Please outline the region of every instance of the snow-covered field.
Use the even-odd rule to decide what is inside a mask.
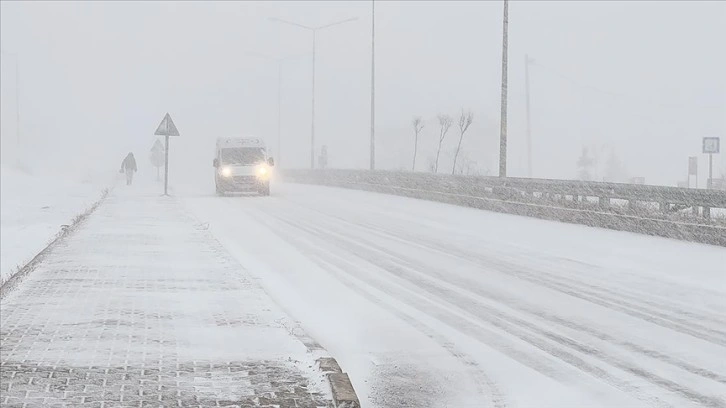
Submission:
[[[15,272],[29,261],[49,243],[61,229],[63,225],[69,224],[76,215],[80,214],[100,198],[103,189],[109,187],[113,176],[109,174],[93,174],[83,177],[73,177],[49,171],[41,175],[28,173],[13,166],[3,166],[0,170],[0,282],[5,282]]]
[[[211,193],[191,194],[181,193],[187,206],[243,265],[256,274],[268,292],[318,341],[334,355],[351,377],[365,407],[726,407],[726,248],[520,217],[392,196],[315,186],[274,185],[272,197],[214,197]]]

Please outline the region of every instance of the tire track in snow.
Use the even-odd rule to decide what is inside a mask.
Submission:
[[[343,284],[368,300],[381,307],[408,324],[438,344],[463,365],[475,380],[479,393],[485,395],[490,402],[489,406],[496,408],[512,408],[496,384],[469,355],[462,352],[451,342],[424,323],[392,306],[381,297],[374,294],[362,287],[357,279],[351,274],[344,271],[355,267],[344,260],[335,260],[331,262],[329,253],[316,249],[307,242],[293,238],[294,234],[290,235],[280,233],[276,227],[257,217],[256,221],[266,226],[282,239],[286,241],[305,253],[312,260],[326,271],[336,277]],[[396,300],[396,297],[386,293],[390,297]]]
[[[640,291],[630,286],[613,286],[611,276],[608,276],[609,280],[594,274],[587,275],[588,281],[581,280],[582,274],[578,271],[568,271],[554,264],[554,261],[546,260],[549,270],[568,274],[564,278],[575,284],[585,284],[597,291],[632,303],[636,305],[646,305],[657,311],[666,311],[674,315],[680,316],[688,321],[696,320],[709,322],[726,327],[726,318],[721,314],[712,315],[702,310],[686,310],[692,306],[682,303],[678,304],[674,303],[672,298],[658,293]],[[660,283],[661,292],[671,295],[675,293],[685,294],[682,286],[669,285]],[[641,282],[641,285],[647,285],[650,289],[658,283],[651,278],[646,282]],[[696,288],[703,296],[707,291],[702,288]],[[536,261],[532,256],[526,256],[529,260]],[[613,274],[613,270],[608,270],[608,275]],[[546,261],[538,261],[539,266]],[[614,274],[622,276],[622,272]],[[720,293],[719,299],[724,296]]]
[[[511,346],[511,341],[494,333],[483,326],[482,317],[477,315],[472,318],[465,319],[460,316],[472,314],[457,306],[455,311],[446,309],[439,305],[432,304],[432,299],[424,299],[431,304],[424,306],[420,303],[413,303],[399,291],[393,291],[389,288],[383,288],[388,282],[379,282],[374,284],[377,289],[386,291],[392,298],[403,299],[411,306],[437,319],[443,323],[449,325],[457,323],[453,328],[494,348],[513,359],[565,385],[572,385],[571,380],[555,369],[545,360],[538,359],[533,355],[514,350]],[[588,363],[583,359],[571,353],[549,345],[541,340],[538,336],[530,334],[528,330],[515,326],[500,317],[484,319],[487,323],[520,340],[622,391],[654,407],[674,407],[657,396],[647,394],[640,388],[614,376],[601,368]],[[280,218],[280,220],[307,233],[312,237],[321,237],[321,231],[298,225],[293,221]],[[359,273],[345,272],[356,277],[364,277],[367,271],[359,269],[355,264],[340,265],[340,269]],[[442,303],[451,303],[444,299],[451,298],[451,292],[444,290],[438,293],[437,299]],[[331,243],[339,247],[340,240],[336,240]],[[369,258],[360,257],[366,261],[375,265]],[[295,246],[307,245],[302,242],[297,242]],[[381,268],[390,273],[389,269]],[[428,291],[432,295],[436,294]]]
[[[690,400],[706,406],[719,407],[726,404],[722,399],[702,394],[636,366],[632,365],[626,361],[612,356],[608,356],[599,350],[548,330],[542,329],[536,325],[526,321],[501,312],[496,309],[479,305],[475,301],[466,302],[457,297],[449,297],[448,302],[468,311],[479,309],[483,313],[477,313],[477,316],[493,315],[506,322],[515,323],[555,342],[568,347],[589,356],[593,356],[615,367],[647,380],[670,391],[679,393]],[[538,344],[532,343],[533,345],[570,363],[585,371],[591,371],[583,364],[565,353]],[[443,282],[421,285],[419,281],[414,278],[407,278],[415,285],[435,295],[437,294],[443,298],[450,294],[448,290],[442,289],[437,285]],[[392,271],[392,265],[385,265],[379,261],[374,263],[388,271]],[[364,259],[376,259],[376,254],[369,253]],[[352,241],[348,240],[349,244],[353,244],[361,237],[354,237]],[[379,248],[382,253],[391,255],[385,249]],[[500,327],[509,332],[513,332],[513,330]],[[414,272],[418,275],[423,277],[422,273]],[[338,238],[346,239],[339,235]],[[402,273],[401,268],[397,272]]]
[[[449,292],[434,285],[422,285],[410,277],[406,279],[415,285],[442,298],[455,299],[454,304],[464,310],[472,310],[472,306],[482,309],[478,316],[484,316],[488,314],[496,316],[499,320],[489,320],[490,323],[527,341],[531,344],[587,372],[607,381],[608,376],[597,368],[570,354],[552,348],[543,343],[529,340],[517,333],[513,328],[501,324],[501,322],[513,322],[520,326],[545,337],[557,343],[578,351],[586,355],[595,357],[615,367],[651,382],[670,391],[678,393],[690,400],[706,406],[717,407],[724,405],[723,400],[693,391],[665,378],[658,376],[639,367],[633,366],[625,361],[608,356],[596,349],[549,331],[542,329],[535,325],[521,319],[504,314],[497,310],[479,305],[474,305],[460,301],[455,297],[449,297]],[[397,268],[393,265],[374,260],[381,255],[368,252],[358,244],[358,248],[353,248],[361,238],[357,236],[351,238],[342,236],[334,231],[324,231],[313,226],[304,226],[289,220],[283,220],[307,231],[313,236],[331,236],[331,232],[338,236],[334,239],[329,238],[328,241],[340,247],[343,241],[348,241],[345,249],[389,272],[393,272]],[[378,248],[382,253],[387,254],[384,248]],[[398,275],[400,277],[401,269],[397,269]],[[608,381],[612,383],[612,379]]]
[[[505,269],[507,274],[551,289],[640,319],[653,324],[685,334],[721,346],[726,346],[726,332],[708,327],[674,316],[655,311],[644,306],[621,300],[597,293],[598,288],[581,282],[575,284],[567,283],[565,279],[543,271],[537,272],[525,267],[504,261],[496,261],[478,254],[464,252],[449,246],[445,246],[447,252],[454,254],[463,259],[473,260],[481,266],[486,266],[503,273],[500,269]],[[436,244],[425,244],[430,249],[435,249]]]
[[[474,282],[464,278],[464,282],[459,282],[458,286],[466,290],[476,289],[475,293],[494,300],[502,304],[506,304],[513,308],[561,325],[570,329],[582,332],[606,342],[619,346],[631,351],[680,368],[698,376],[721,383],[726,384],[726,376],[659,352],[627,341],[621,341],[603,332],[568,320],[562,319],[554,315],[532,307],[525,307],[512,297],[504,297],[480,286]],[[316,210],[303,207],[307,210],[325,217],[343,222],[354,227],[366,229],[377,235],[395,239],[400,242],[411,245],[411,241],[405,241],[400,237],[389,233],[369,224],[360,225],[339,217],[326,214]],[[453,276],[434,271],[435,275],[442,279],[450,281]],[[429,245],[426,249],[433,250],[447,256],[451,256],[451,254]],[[430,267],[419,263],[417,267],[433,271]],[[380,250],[385,250],[390,253],[385,247],[376,246]],[[413,261],[409,258],[406,258],[409,264]],[[394,254],[400,258],[400,254]],[[368,241],[372,245],[376,244]]]
[[[495,301],[501,304],[505,304],[510,308],[527,313],[548,321],[559,324],[570,329],[582,332],[599,339],[626,349],[680,368],[691,373],[707,379],[726,384],[726,376],[689,363],[651,349],[629,342],[619,340],[599,330],[561,318],[555,315],[533,307],[523,305],[516,298],[499,294],[480,286],[474,281],[468,280],[462,277],[456,284],[459,288]],[[373,242],[366,240],[367,245],[374,246],[377,250],[386,252],[405,262],[405,266],[419,270],[423,269],[430,272],[439,279],[452,283],[453,276],[437,270],[410,258],[389,251],[384,247],[377,245]]]
[[[556,274],[538,269],[535,276],[539,276],[543,273],[556,280],[560,279],[575,285],[581,285],[594,292],[596,297],[599,292],[605,292],[608,300],[616,302],[624,302],[626,307],[639,308],[647,314],[655,314],[664,319],[675,319],[679,325],[693,325],[693,319],[708,321],[720,325],[726,324],[726,320],[720,315],[711,316],[702,311],[684,311],[687,305],[670,305],[667,299],[659,301],[646,299],[649,294],[632,292],[629,287],[619,287],[612,289],[575,279],[561,275],[569,272],[561,267]],[[409,245],[418,241],[421,246],[425,245],[429,248],[447,255],[453,251],[460,252],[458,248],[448,246],[443,242],[429,241],[422,240],[421,236],[409,233],[411,231],[393,230],[392,223],[386,224],[386,227],[381,227],[352,216],[354,221],[337,215],[333,215],[294,201],[289,202],[294,205],[309,212],[354,226],[371,230],[388,237],[393,237]],[[542,260],[525,254],[517,254],[516,258],[507,254],[489,251],[483,259],[490,261],[494,258],[505,258],[509,260],[505,266],[509,269],[522,269],[520,264],[511,264],[525,257],[538,264],[542,265]],[[706,293],[719,299],[723,297],[722,293],[699,288],[702,295]],[[666,292],[681,291],[681,286],[666,286]],[[682,316],[687,320],[659,312],[666,309],[673,314]],[[717,331],[713,334],[723,337],[726,342],[726,331]],[[696,329],[713,330],[696,324]],[[580,277],[580,273],[572,272],[568,274]],[[659,283],[650,281],[647,285],[652,286]],[[628,296],[622,292],[629,292],[634,294]],[[441,247],[447,247],[448,251],[442,251]],[[648,307],[653,306],[655,310]]]
[[[533,271],[529,268],[503,260],[494,260],[494,258],[501,258],[503,254],[491,254],[487,257],[475,253],[467,252],[445,243],[426,240],[419,236],[397,232],[393,234],[386,230],[366,225],[358,225],[375,230],[385,235],[395,236],[405,243],[416,243],[430,250],[475,262],[480,266],[486,266],[492,268],[494,272],[505,273],[502,269],[506,270],[506,276],[513,276],[592,303],[627,314],[668,329],[674,330],[717,345],[726,346],[726,332],[706,327],[688,320],[655,311],[646,306],[635,304],[597,293],[603,288],[557,275],[544,271]],[[353,226],[358,224],[347,222]],[[718,319],[708,319],[713,321]]]
[[[462,352],[450,341],[422,322],[396,308],[391,306],[380,297],[375,295],[361,287],[351,276],[343,273],[333,271],[330,263],[317,255],[311,254],[317,261],[316,263],[340,279],[345,286],[372,302],[379,306],[383,306],[387,311],[416,329],[427,337],[433,340],[464,365],[474,378],[480,394],[486,395],[491,402],[491,406],[498,408],[502,408],[511,407],[506,401],[503,395],[496,385],[470,356]]]

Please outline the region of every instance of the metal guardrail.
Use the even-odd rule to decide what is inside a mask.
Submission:
[[[496,187],[515,190],[530,194],[536,193],[553,195],[597,198],[602,200],[619,199],[634,202],[648,202],[660,204],[673,204],[691,207],[716,208],[726,208],[726,191],[632,184],[567,180],[489,177],[475,176],[457,176],[438,174],[385,171],[339,170],[292,170],[285,173],[289,175],[312,176],[319,178],[332,178],[359,182],[388,183],[394,181],[399,185],[405,184],[414,187],[440,187],[446,190],[473,191],[485,189],[489,192]]]
[[[502,185],[528,191],[547,192],[551,194],[561,194],[625,200],[639,202],[650,202],[662,204],[677,204],[691,207],[693,206],[709,208],[726,208],[726,191],[709,190],[633,184],[559,180],[514,178],[509,178],[501,181]],[[497,182],[491,179],[492,184]]]
[[[726,191],[680,188],[660,186],[562,180],[460,176],[438,174],[386,171],[348,170],[287,170],[282,172],[282,177],[288,181],[361,189],[446,202],[495,211],[648,234],[726,246],[726,226],[722,220],[711,220],[711,208],[726,209]],[[627,200],[627,209],[614,204],[612,200]],[[690,212],[682,212],[687,208],[693,208]]]

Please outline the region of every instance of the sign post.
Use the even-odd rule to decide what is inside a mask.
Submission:
[[[169,159],[168,161],[169,153],[169,136],[179,136],[179,133],[168,112],[166,114],[157,128],[154,134],[156,135],[165,136],[165,156],[164,165],[165,169],[164,190],[164,195],[167,196],[168,194],[168,171]]]
[[[157,170],[157,181],[160,181],[160,169],[164,164],[164,148],[161,142],[157,139],[154,144],[151,150],[151,154],[150,159],[152,164]]]
[[[709,155],[709,175],[707,183],[707,189],[712,189],[713,171],[713,163],[712,158],[713,154],[718,154],[720,150],[720,138],[716,137],[703,137],[703,153]]]
[[[328,157],[327,146],[323,145],[321,149],[321,153],[319,157],[319,167],[324,170],[327,166],[328,161]]]

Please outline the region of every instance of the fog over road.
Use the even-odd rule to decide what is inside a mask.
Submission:
[[[532,211],[567,212],[598,226],[635,223],[640,231],[721,243],[726,196],[702,188],[726,186],[726,52],[726,1],[249,1],[44,2],[0,1],[0,297],[2,303],[0,405],[114,405],[312,407],[337,405],[329,376],[349,376],[364,408],[659,408],[726,407],[726,248],[492,212],[399,196],[292,183],[294,173],[312,168],[325,178],[340,170],[403,182],[398,191],[410,191],[437,179],[445,188],[432,194],[468,195],[493,178],[485,199],[520,207],[509,194],[525,192]],[[516,179],[546,191],[511,188]],[[625,195],[613,183],[630,184]]]

